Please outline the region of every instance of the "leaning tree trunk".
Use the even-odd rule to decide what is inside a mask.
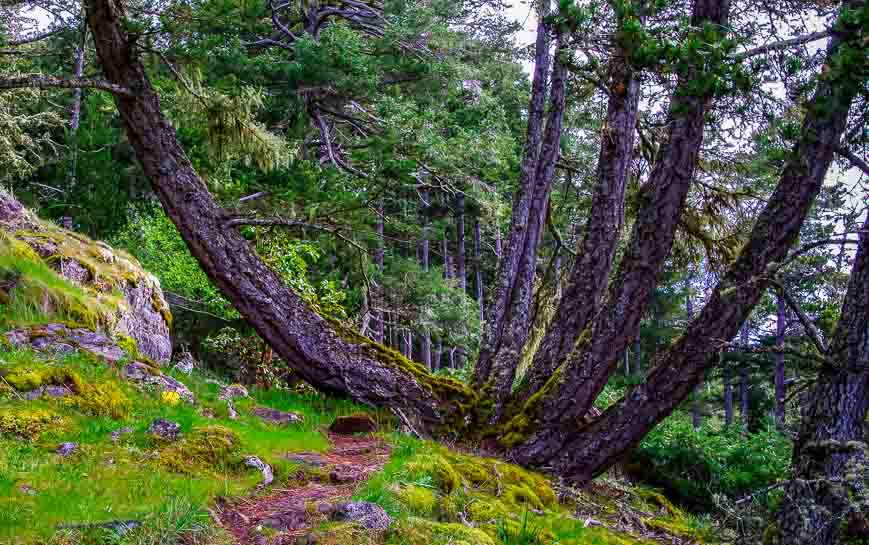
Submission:
[[[792,477],[785,489],[778,515],[780,545],[831,545],[839,542],[839,532],[850,514],[858,514],[861,503],[869,500],[867,484],[865,423],[869,406],[869,217],[860,232],[860,242],[842,309],[841,316],[826,354],[827,363],[822,369],[806,404],[793,455]]]
[[[555,314],[559,319],[548,328],[526,376],[524,388],[520,396],[523,400],[539,390],[570,354],[579,336],[597,312],[611,272],[616,248],[624,219],[625,190],[633,156],[640,90],[640,82],[623,48],[617,47],[610,62],[610,94],[597,163],[596,182],[590,213],[585,226],[585,233]]]
[[[109,81],[134,90],[130,95],[115,94],[115,100],[125,131],[150,182],[166,213],[176,226],[192,254],[215,285],[265,341],[309,383],[325,391],[346,394],[361,403],[402,408],[426,428],[435,427],[447,420],[458,423],[477,395],[458,383],[433,379],[420,367],[349,329],[317,314],[262,261],[214,200],[194,170],[179,143],[174,129],[161,111],[159,100],[124,28],[126,24],[124,10],[119,0],[87,0],[88,21],[104,73]],[[470,403],[458,403],[463,398]]]
[[[717,285],[703,310],[682,336],[661,355],[643,383],[632,389],[618,402],[580,431],[575,431],[559,453],[548,465],[579,482],[585,482],[604,471],[635,445],[658,423],[669,415],[692,391],[703,375],[714,364],[720,344],[733,338],[768,286],[770,275],[786,256],[822,186],[845,126],[851,104],[861,86],[865,65],[831,71],[819,79],[815,94],[807,105],[800,138],[784,168],[778,184],[753,228],[746,244],[729,270]],[[827,51],[826,65],[835,66],[843,50],[864,60],[868,43],[860,40],[859,25],[849,24],[843,15],[838,22]],[[850,0],[844,3],[843,13],[860,6],[866,0]],[[864,306],[857,314],[867,312],[864,291],[855,301]],[[860,339],[865,351],[866,335],[864,326]],[[848,361],[859,361],[848,351]],[[849,344],[848,350],[855,350],[858,344]]]
[[[488,380],[491,373],[492,360],[498,350],[502,336],[505,314],[510,305],[517,272],[526,234],[526,227],[532,204],[534,184],[541,144],[544,109],[546,101],[546,86],[551,58],[549,51],[550,45],[549,26],[546,20],[549,9],[549,0],[541,0],[535,48],[535,66],[533,74],[531,95],[528,112],[527,132],[520,169],[519,184],[513,199],[511,222],[508,230],[506,247],[498,248],[499,259],[494,288],[484,324],[480,352],[474,370],[473,384],[481,388]],[[500,233],[496,241],[501,245]]]
[[[555,175],[555,165],[559,155],[565,105],[566,67],[561,60],[567,38],[559,31],[556,36],[555,60],[552,75],[550,108],[533,188],[533,196],[527,224],[524,245],[519,261],[509,307],[503,320],[502,337],[491,363],[490,374],[486,383],[493,403],[491,422],[496,422],[502,415],[505,404],[512,392],[512,387],[528,337],[531,320],[530,313],[537,266],[538,251],[549,204],[549,199]]]
[[[712,98],[712,91],[692,92],[696,80],[704,78],[704,65],[698,60],[681,74],[670,103],[667,125],[669,129],[648,183],[648,197],[635,222],[631,242],[620,265],[618,275],[610,287],[607,304],[587,327],[569,359],[554,371],[538,395],[528,398],[520,414],[508,426],[507,445],[522,444],[512,449],[512,453],[520,463],[543,463],[559,453],[578,421],[586,415],[617,365],[618,356],[638,331],[640,322],[666,263],[690,186],[703,138],[705,115]],[[695,0],[691,29],[726,25],[730,1],[712,0]]]

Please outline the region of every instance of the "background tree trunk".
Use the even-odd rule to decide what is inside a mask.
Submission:
[[[377,247],[375,251],[375,264],[378,270],[382,282],[384,267],[385,244],[384,233],[384,204],[383,199],[379,199],[376,208],[376,219],[375,228],[377,236]],[[384,305],[383,290],[382,285],[378,285],[377,296],[375,306],[378,307],[374,314],[376,322],[375,331],[375,341],[382,344],[385,338],[385,315],[382,309]]]
[[[481,232],[480,223],[479,219],[474,222],[474,251],[475,273],[475,285],[476,297],[479,308],[479,316],[481,324],[484,322],[484,300],[483,277],[483,267],[481,253]]]
[[[748,364],[745,362],[741,362],[739,368],[740,382],[739,386],[741,423],[743,432],[747,432],[749,424],[749,388],[750,390]],[[742,349],[747,349],[749,345],[749,335],[748,324],[747,322],[742,325],[740,336],[740,345]]]
[[[860,242],[839,320],[826,356],[829,363],[823,367],[805,407],[798,437],[794,447],[792,477],[786,487],[778,515],[780,545],[832,545],[839,542],[840,529],[848,516],[860,510],[860,496],[865,502],[866,456],[865,423],[869,406],[869,270],[869,216],[859,234]]]
[[[785,399],[786,395],[785,386],[785,357],[783,352],[776,352],[775,357],[774,382],[775,388],[775,409],[774,413],[776,426],[783,429],[785,422]],[[786,322],[787,317],[784,297],[779,292],[776,297],[777,303],[776,344],[776,348],[783,349],[784,345]]]
[[[722,362],[722,372],[723,392],[724,402],[725,426],[731,426],[733,422],[733,398],[732,375],[732,369],[726,362]]]

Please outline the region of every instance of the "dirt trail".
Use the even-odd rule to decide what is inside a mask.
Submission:
[[[371,474],[382,469],[389,457],[389,448],[379,439],[372,436],[345,436],[329,434],[331,449],[325,453],[294,453],[287,456],[289,460],[301,464],[295,479],[291,478],[289,483],[298,482],[297,486],[280,485],[250,497],[220,501],[215,507],[215,513],[225,528],[235,537],[238,544],[254,544],[267,543],[259,528],[270,528],[279,534],[279,539],[272,539],[269,543],[291,544],[296,542],[296,538],[307,534],[316,524],[329,516],[334,505],[350,499],[356,486]]]

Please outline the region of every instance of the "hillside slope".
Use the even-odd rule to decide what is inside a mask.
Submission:
[[[580,492],[556,488],[545,477],[495,459],[483,458],[391,432],[392,418],[374,414],[382,434],[332,435],[327,430],[336,418],[361,411],[348,401],[286,391],[263,391],[225,384],[196,370],[189,374],[160,368],[157,360],[166,360],[169,316],[157,283],[130,258],[109,247],[39,221],[7,197],[0,200],[0,309],[0,543],[164,543],[487,545],[510,543],[568,544],[697,543],[707,530],[654,492],[609,484]]]

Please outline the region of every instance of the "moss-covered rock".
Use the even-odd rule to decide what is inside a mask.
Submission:
[[[44,431],[61,426],[63,422],[62,417],[54,412],[46,409],[39,409],[28,407],[17,407],[12,409],[0,409],[0,433],[31,441],[37,439]]]
[[[131,401],[115,382],[106,381],[94,384],[82,384],[76,395],[66,398],[64,402],[87,414],[97,416],[108,416],[117,420],[128,416],[133,406]]]
[[[202,471],[219,472],[225,472],[235,470],[243,467],[242,459],[240,455],[241,444],[237,435],[231,430],[222,426],[217,425],[195,428],[181,440],[163,448],[159,452],[159,464],[175,472],[195,474]]]
[[[9,309],[2,317],[5,327],[68,319],[95,330],[104,329],[112,335],[127,335],[136,341],[138,351],[157,362],[167,362],[172,354],[169,333],[171,315],[157,279],[143,269],[133,257],[102,243],[44,221],[25,209],[8,192],[0,191],[0,208],[9,212],[0,219],[0,275],[11,280],[4,283],[2,298]]]

